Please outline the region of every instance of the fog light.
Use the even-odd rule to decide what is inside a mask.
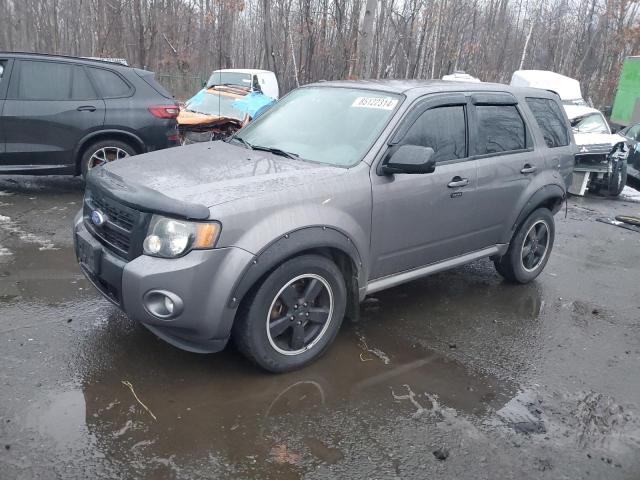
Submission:
[[[177,295],[175,293],[164,290],[151,290],[144,295],[143,300],[144,306],[148,313],[158,318],[165,320],[169,320],[178,316],[182,313],[183,307],[183,300]]]

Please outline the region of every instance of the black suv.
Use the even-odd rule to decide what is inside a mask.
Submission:
[[[86,174],[92,167],[124,157],[178,145],[177,126],[178,105],[170,94],[156,82],[153,73],[112,62],[71,57],[24,53],[0,53],[0,173],[45,174]]]

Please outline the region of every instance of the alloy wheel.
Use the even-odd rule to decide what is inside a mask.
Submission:
[[[548,249],[550,237],[548,224],[543,220],[537,220],[529,229],[525,237],[521,251],[521,259],[524,270],[528,272],[534,271],[541,264],[545,257]]]
[[[266,322],[267,337],[271,346],[280,353],[286,355],[297,355],[309,350],[321,340],[329,326],[332,319],[334,307],[334,298],[332,289],[327,280],[318,275],[309,273],[295,277],[284,285],[276,295],[272,302],[267,315]]]
[[[129,157],[129,154],[124,150],[118,147],[104,147],[95,151],[91,156],[87,164],[87,169],[89,170],[96,167],[107,163],[116,160],[124,158]]]

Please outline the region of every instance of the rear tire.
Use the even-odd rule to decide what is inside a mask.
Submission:
[[[129,144],[119,140],[107,140],[98,141],[89,145],[84,151],[82,155],[80,164],[82,177],[85,178],[90,170],[105,163],[135,155],[137,153],[133,147]]]
[[[235,344],[241,353],[258,366],[271,372],[283,372],[300,368],[316,360],[326,351],[339,331],[346,310],[347,292],[343,275],[334,262],[320,255],[303,255],[288,260],[273,271],[256,287],[242,303],[232,333]]]
[[[548,260],[553,246],[555,234],[555,226],[553,216],[547,208],[538,208],[520,225],[512,239],[506,254],[493,262],[499,274],[509,282],[524,284],[534,280],[543,270]]]

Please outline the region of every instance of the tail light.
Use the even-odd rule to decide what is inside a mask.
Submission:
[[[164,119],[177,119],[179,112],[179,107],[175,105],[165,105],[161,106],[152,106],[148,108],[150,112],[154,117]]]

